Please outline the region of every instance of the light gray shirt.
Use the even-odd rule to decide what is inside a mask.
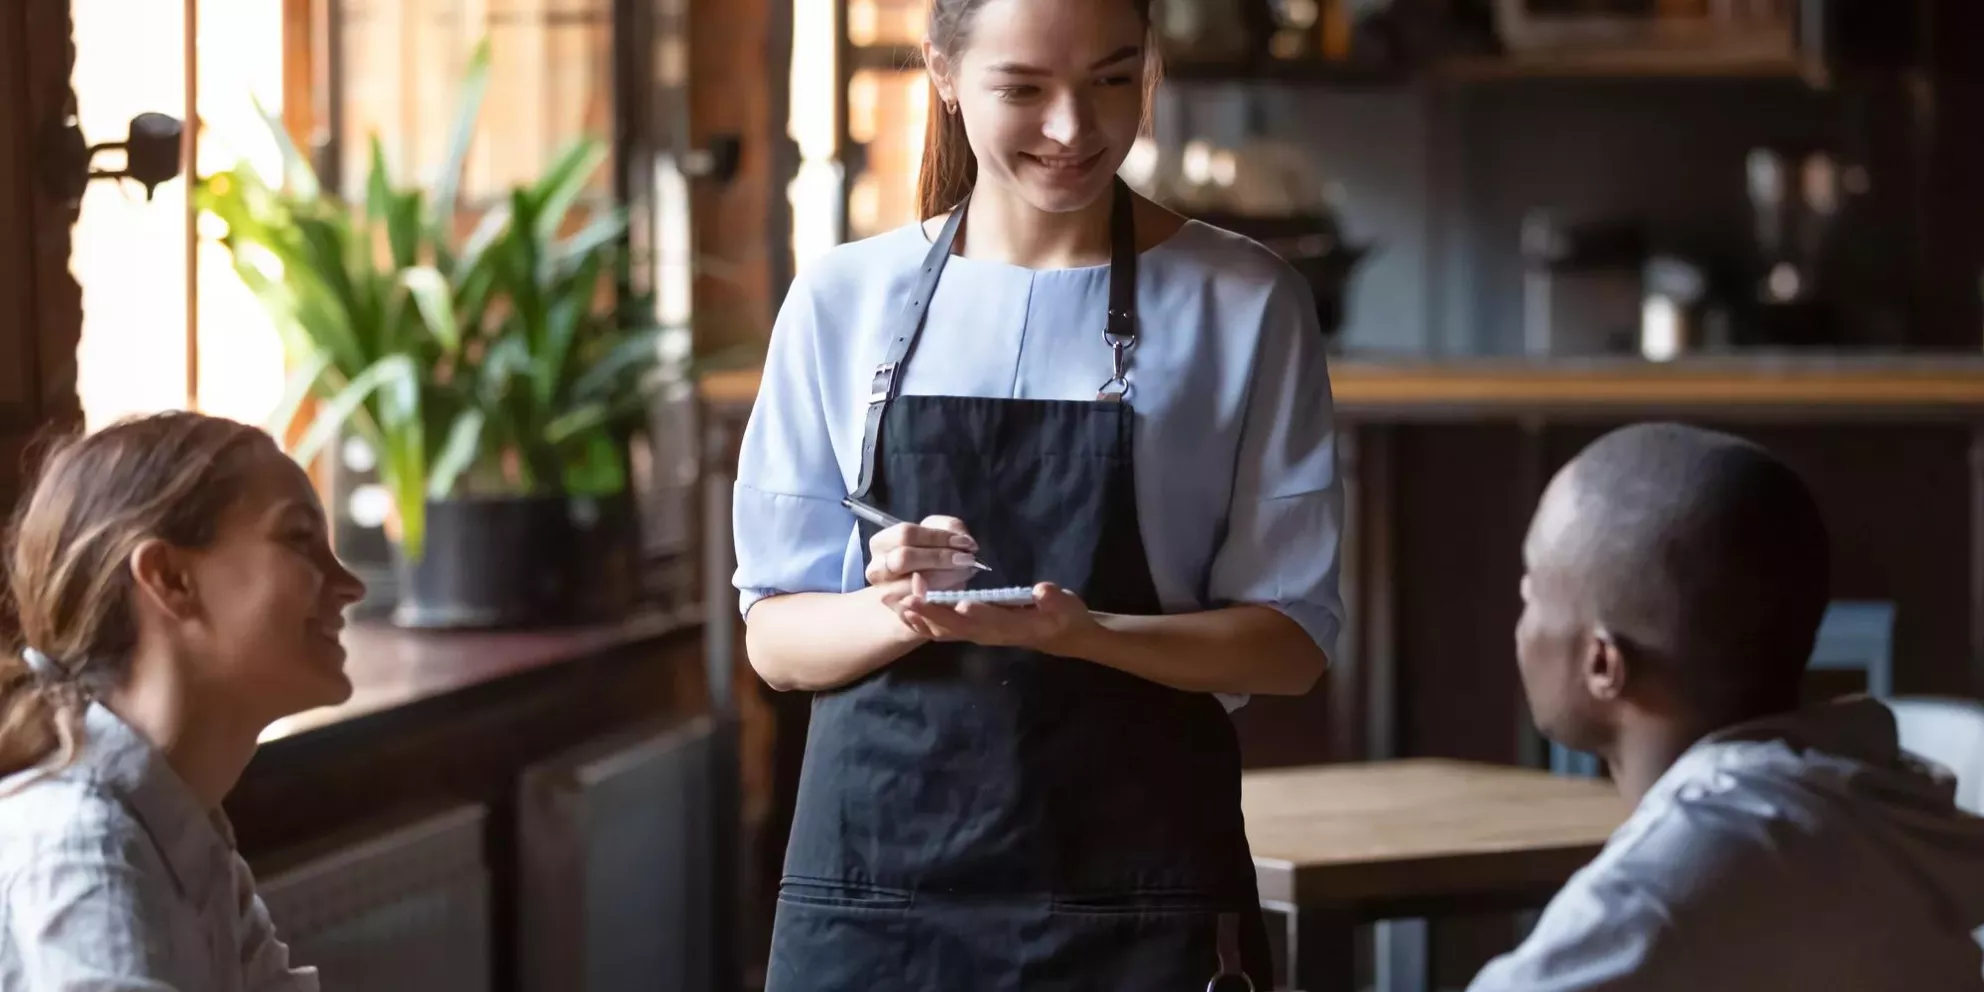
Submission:
[[[1469,992],[1766,992],[1797,990],[1840,992],[1944,992],[1984,988],[1984,963],[1972,934],[1984,921],[1984,821],[1955,807],[1949,775],[1899,750],[1893,715],[1878,701],[1860,698],[1731,729],[1698,743],[1663,775],[1594,861],[1574,876],[1545,910],[1527,941],[1480,972]]]
[[[1325,652],[1333,652],[1345,613],[1338,585],[1342,495],[1327,359],[1312,294],[1299,274],[1258,242],[1195,221],[1140,256],[1136,295],[1139,335],[1130,357],[1135,492],[1140,530],[1152,580],[1165,612],[1189,612],[1244,603],[1273,607],[1298,622]],[[848,592],[866,586],[857,522],[839,501],[857,485],[870,386],[930,246],[918,224],[831,250],[800,273],[783,305],[771,338],[759,395],[742,440],[733,511],[741,610],[768,596],[797,592]],[[947,263],[902,383],[902,394],[1090,401],[1113,370],[1103,336],[1109,296],[1109,265],[1041,270],[957,256]],[[1014,585],[1053,576],[1005,576]]]
[[[86,714],[84,749],[74,765],[50,774],[24,771],[0,783],[0,992],[317,992],[316,970],[290,968],[287,948],[278,940],[224,815],[204,810],[157,750],[107,708],[93,703]]]

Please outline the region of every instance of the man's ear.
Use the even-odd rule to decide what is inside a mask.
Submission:
[[[198,596],[184,554],[168,542],[157,539],[148,539],[138,545],[129,556],[128,565],[137,599],[154,609],[176,619],[186,619],[196,615],[198,608]]]
[[[1628,659],[1614,636],[1601,625],[1593,628],[1586,644],[1582,673],[1587,690],[1594,699],[1609,702],[1618,700],[1625,692],[1630,675]]]

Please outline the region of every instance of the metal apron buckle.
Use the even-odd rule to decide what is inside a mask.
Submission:
[[[1135,344],[1135,335],[1122,335],[1106,330],[1102,336],[1112,351],[1112,376],[1098,389],[1097,400],[1102,401],[1120,401],[1127,397],[1131,387],[1127,381],[1128,353]]]
[[[1253,981],[1243,968],[1239,943],[1239,916],[1235,913],[1220,913],[1217,919],[1217,941],[1216,946],[1220,970],[1207,982],[1206,992],[1256,992]]]

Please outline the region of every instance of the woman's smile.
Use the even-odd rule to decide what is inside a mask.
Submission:
[[[1104,157],[1106,149],[1083,156],[1056,155],[1050,156],[1021,152],[1021,157],[1047,174],[1049,179],[1057,181],[1073,181],[1085,178]]]

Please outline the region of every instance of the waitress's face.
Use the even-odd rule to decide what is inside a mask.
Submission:
[[[962,49],[948,58],[925,48],[940,95],[959,106],[979,168],[980,182],[996,184],[1043,212],[1068,212],[1088,206],[1106,191],[1137,137],[1144,112],[1143,80],[1146,26],[1129,0],[987,0],[972,17]]]

